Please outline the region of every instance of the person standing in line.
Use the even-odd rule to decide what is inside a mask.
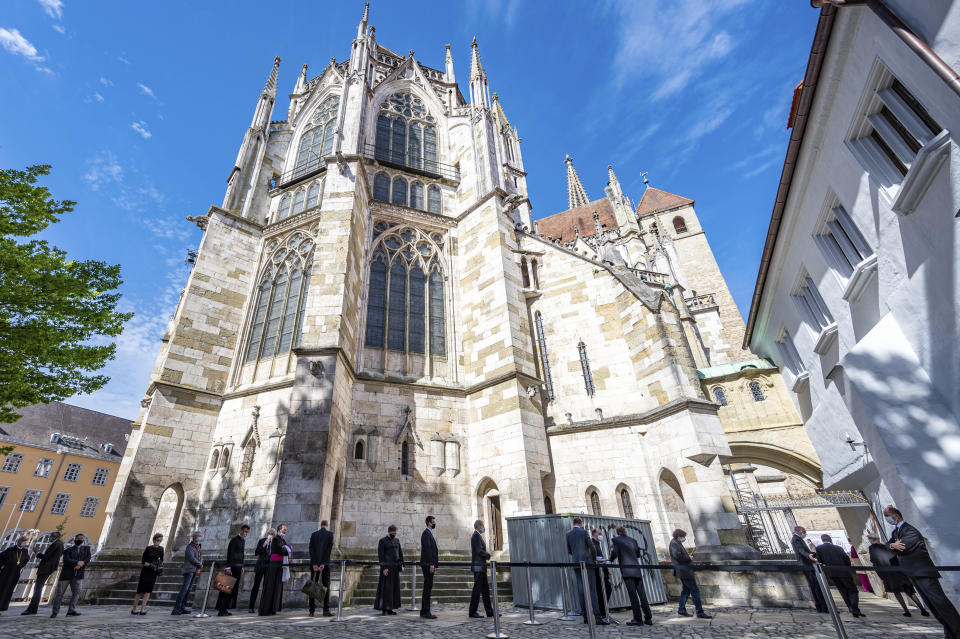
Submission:
[[[917,528],[904,521],[901,511],[889,504],[883,511],[884,519],[894,528],[889,541],[889,548],[895,553],[901,567],[912,570],[908,576],[936,619],[944,626],[946,639],[960,639],[960,615],[943,591],[939,581],[940,575],[929,553],[922,535]]]
[[[311,579],[316,583],[321,583],[326,589],[322,605],[322,616],[327,617],[332,616],[329,603],[330,593],[330,567],[328,563],[331,557],[334,537],[332,532],[328,530],[328,521],[323,519],[320,523],[320,529],[311,534],[309,545],[309,550],[311,565]],[[316,606],[316,600],[309,596],[309,615],[314,617]]]
[[[602,532],[598,527],[591,529],[591,542],[597,564],[594,572],[595,576],[595,586],[598,598],[598,605],[600,612],[600,617],[605,620],[609,620],[608,611],[608,604],[612,589],[612,583],[609,568],[603,565],[604,557],[602,542],[604,538]]]
[[[711,615],[706,614],[703,609],[698,585],[691,566],[693,559],[691,554],[687,552],[683,545],[686,539],[687,532],[677,528],[673,533],[669,547],[669,551],[675,575],[680,579],[682,586],[679,602],[678,611],[679,616],[690,616],[686,609],[686,602],[688,597],[692,598],[695,608],[697,618],[706,619],[712,619]]]
[[[843,568],[852,566],[851,558],[842,547],[833,544],[831,536],[824,533],[821,537],[823,543],[817,547],[816,557],[817,561],[826,567],[826,572],[832,582],[839,592],[850,613],[855,617],[864,617],[859,608],[859,594],[852,573]]]
[[[74,545],[66,549],[63,554],[63,563],[51,609],[51,618],[55,618],[58,614],[68,584],[71,591],[71,598],[66,616],[77,616],[81,614],[76,609],[80,594],[84,570],[91,558],[91,551],[88,545],[84,545],[84,538],[83,534],[77,534],[74,540]]]
[[[21,535],[17,540],[15,545],[9,547],[0,554],[0,611],[6,611],[20,577],[22,569],[29,561],[29,552],[25,547],[27,538]]]
[[[812,551],[805,538],[806,532],[805,527],[797,525],[794,529],[794,533],[791,539],[791,544],[813,596],[817,613],[827,613],[828,609],[814,571],[813,564],[817,561],[815,553],[815,546]]]
[[[232,538],[228,544],[226,556],[226,567],[224,571],[227,575],[233,576],[237,580],[230,594],[219,592],[216,604],[219,616],[230,616],[229,608],[235,608],[238,595],[241,588],[241,582],[245,552],[245,538],[250,529],[249,525],[243,524],[235,537]]]
[[[251,592],[249,604],[248,613],[254,613],[256,608],[256,601],[259,590],[269,562],[270,548],[271,543],[276,534],[276,529],[270,528],[263,539],[258,540],[255,550],[255,555],[256,559],[254,580]]]
[[[193,610],[185,609],[186,602],[193,584],[202,567],[202,533],[198,530],[191,535],[191,541],[185,548],[184,562],[182,567],[183,583],[177,597],[171,615],[189,614]]]
[[[426,525],[425,529],[422,533],[420,542],[421,546],[420,565],[423,575],[423,584],[420,617],[427,619],[436,619],[437,617],[431,613],[431,599],[434,576],[438,563],[438,547],[435,536],[436,519],[432,516],[427,516],[425,521]]]
[[[381,610],[381,615],[396,615],[395,610],[401,607],[401,593],[400,574],[403,568],[403,555],[399,540],[397,538],[397,526],[392,524],[388,528],[388,534],[378,542],[378,556],[380,572],[374,605],[374,609]]]
[[[269,549],[269,559],[263,583],[263,592],[258,612],[262,616],[273,616],[282,609],[282,600],[284,577],[292,550],[285,538],[287,530],[286,524],[281,524],[276,527],[277,534],[271,539]]]
[[[867,574],[863,572],[858,572],[857,575],[860,583],[861,591],[874,593]],[[862,564],[855,546],[852,540],[848,536],[848,542],[851,546],[849,555],[853,566],[861,566]]]
[[[574,580],[579,604],[583,612],[583,623],[588,624],[588,604],[592,609],[596,625],[609,625],[600,615],[595,580],[590,578],[596,564],[595,551],[590,536],[583,528],[583,522],[579,516],[572,519],[572,528],[566,535],[567,552],[572,556],[572,561],[576,563],[584,562],[587,572],[588,592],[584,592],[583,581],[583,575],[579,566],[574,568],[575,576]]]
[[[892,572],[878,571],[878,575],[886,592],[893,594],[904,611],[903,616],[908,617],[912,616],[902,595],[907,594],[919,609],[922,616],[930,615],[917,595],[909,579],[903,572]],[[869,534],[867,538],[870,542],[868,553],[871,563],[876,567],[885,567],[898,566],[899,562],[894,552],[881,542],[879,536]]]
[[[476,520],[474,524],[474,531],[471,537],[471,570],[473,574],[473,585],[468,613],[469,618],[483,618],[477,612],[479,604],[482,597],[485,612],[487,617],[492,617],[494,612],[491,604],[489,584],[487,576],[487,561],[492,556],[487,551],[483,535],[485,528],[482,520]]]
[[[627,625],[639,626],[643,624],[652,625],[652,612],[646,595],[639,563],[641,552],[636,540],[626,535],[626,527],[618,526],[616,530],[618,536],[611,541],[610,563],[615,562],[619,560],[622,578],[627,590],[631,605],[633,618]]]
[[[54,531],[51,535],[52,541],[43,552],[37,553],[36,557],[40,559],[37,569],[37,575],[33,595],[27,609],[23,611],[21,615],[30,615],[37,614],[43,590],[50,575],[57,570],[64,548],[60,532]]]
[[[161,574],[164,555],[164,548],[160,545],[164,536],[158,532],[152,537],[152,544],[146,547],[141,558],[142,565],[132,610],[130,614],[146,615],[146,606],[155,585],[156,579]],[[140,609],[138,613],[137,609],[138,600],[140,604]]]

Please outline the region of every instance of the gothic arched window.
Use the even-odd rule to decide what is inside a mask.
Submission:
[[[424,210],[424,188],[422,182],[415,182],[411,185],[410,192],[410,207],[415,209]]]
[[[427,202],[427,210],[432,213],[441,214],[441,193],[439,187],[435,185],[431,185],[428,189]]]
[[[553,400],[555,397],[550,366],[546,348],[542,317],[541,311],[535,312],[535,321],[537,332],[537,341],[540,354],[543,375],[549,399]]]
[[[632,519],[634,515],[633,514],[632,504],[630,498],[628,490],[624,488],[625,489],[621,489],[620,496],[622,506],[625,518]]]
[[[315,168],[319,168],[320,159],[332,153],[333,139],[340,102],[340,97],[335,95],[327,98],[317,110],[308,127],[301,137],[294,170],[294,177],[304,174]]]
[[[288,193],[281,198],[276,219],[280,221],[290,216],[291,199],[292,201],[291,195]]]
[[[726,396],[724,391],[721,387],[717,387],[713,389],[713,393],[716,401],[720,406],[727,406],[728,404]]]
[[[673,220],[673,225],[677,234],[687,232],[687,227],[686,227],[684,218],[681,216],[676,216]]]
[[[553,514],[554,510],[552,501],[549,495],[544,495],[544,508],[545,514]]]
[[[294,197],[292,210],[290,215],[296,215],[303,212],[306,192],[303,188],[297,190]]]
[[[219,464],[220,448],[214,448],[211,458],[208,470],[214,470],[218,468]]]
[[[442,262],[443,236],[439,233],[429,233],[407,226],[377,222],[374,227],[366,319],[365,340],[366,346],[420,354],[425,354],[428,333],[431,355],[445,357],[445,302]]]
[[[230,459],[230,449],[225,447],[222,451],[220,458],[219,468],[225,469],[228,467]]]
[[[751,382],[749,386],[752,396],[755,402],[760,402],[765,401],[765,396],[761,387],[759,383],[755,382]]]
[[[307,193],[306,204],[306,208],[309,209],[316,207],[321,203],[321,199],[323,182],[322,180],[313,183],[310,187]]]
[[[437,157],[437,136],[434,117],[429,114],[421,99],[405,91],[393,94],[382,103],[377,120],[375,158],[410,168],[421,169],[436,173],[438,168]]]
[[[410,449],[408,441],[403,441],[401,447],[401,474],[405,476],[410,475],[410,461],[409,459]]]
[[[252,474],[255,456],[255,450],[256,442],[254,438],[250,436],[250,439],[243,448],[243,456],[241,462],[240,471],[241,477],[249,478]]]
[[[295,345],[294,334],[298,340],[303,320],[303,312],[311,271],[313,241],[300,234],[295,234],[271,256],[270,265],[263,274],[258,290],[247,348],[246,362],[268,358],[289,352],[291,345]]]
[[[602,516],[600,501],[598,493],[594,490],[590,492],[589,497],[593,516]]]
[[[354,452],[354,460],[364,460],[364,446],[363,441],[357,441],[355,445]]]
[[[595,389],[592,374],[590,367],[585,345],[581,339],[578,344],[578,348],[584,381],[587,394],[592,397],[595,393]]]
[[[403,178],[399,177],[393,178],[391,203],[400,205],[407,206],[407,183]]]

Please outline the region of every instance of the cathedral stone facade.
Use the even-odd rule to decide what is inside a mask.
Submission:
[[[414,535],[427,513],[438,517],[442,552],[466,552],[474,519],[485,519],[492,549],[508,551],[505,517],[554,512],[584,512],[649,519],[662,549],[675,526],[688,528],[699,547],[744,541],[723,465],[737,458],[723,426],[720,399],[705,383],[702,371],[726,364],[726,384],[755,356],[742,349],[744,327],[689,199],[649,187],[634,207],[610,167],[605,197],[590,201],[568,156],[569,210],[533,222],[519,137],[488,81],[474,40],[466,96],[457,82],[449,45],[442,70],[379,45],[365,11],[346,61],[332,61],[312,80],[304,64],[290,96],[286,120],[273,121],[280,59],[276,59],[229,177],[224,202],[192,220],[204,229],[203,240],[175,315],[166,331],[110,504],[109,549],[141,548],[158,529],[179,549],[192,529],[202,528],[209,547],[220,548],[240,524],[287,523],[295,547],[327,518],[342,553],[369,552],[391,522]],[[775,369],[762,371],[767,389],[781,383]],[[785,420],[803,428],[791,407]]]

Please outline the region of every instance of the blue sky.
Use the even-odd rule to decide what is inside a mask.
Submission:
[[[187,276],[185,250],[199,245],[201,231],[183,219],[221,203],[226,179],[275,55],[281,55],[280,95],[273,119],[286,117],[286,96],[304,62],[316,76],[332,57],[346,58],[362,11],[362,2],[287,2],[269,8],[261,2],[122,2],[63,0],[4,0],[0,20],[0,163],[4,169],[49,162],[54,172],[45,182],[55,197],[79,201],[76,210],[44,235],[77,259],[98,259],[123,265],[123,307],[136,313],[119,340],[117,358],[106,368],[113,381],[95,395],[72,398],[70,403],[134,418],[165,328]],[[746,315],[789,134],[785,126],[793,89],[802,78],[818,14],[806,1],[608,0],[601,2],[494,0],[483,2],[400,2],[373,0],[370,19],[380,43],[403,55],[412,48],[421,63],[443,69],[444,44],[450,43],[461,88],[466,93],[471,38],[476,35],[491,86],[520,135],[535,219],[566,209],[564,155],[571,154],[590,199],[602,197],[610,163],[635,205],[643,191],[641,172],[646,171],[651,185],[691,198],[741,312]]]

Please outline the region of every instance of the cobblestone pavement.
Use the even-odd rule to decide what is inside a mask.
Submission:
[[[305,610],[291,610],[274,617],[265,618],[239,611],[229,618],[210,617],[199,619],[190,616],[172,617],[169,608],[153,608],[144,616],[130,616],[128,608],[116,606],[80,606],[81,617],[69,617],[49,618],[49,608],[45,605],[35,617],[20,617],[24,605],[14,605],[0,616],[0,637],[23,639],[212,639],[235,638],[278,639],[311,638],[392,639],[423,638],[427,639],[482,638],[493,631],[492,619],[467,619],[465,608],[446,606],[435,609],[439,619],[433,621],[421,620],[417,613],[403,610],[397,616],[384,618],[369,609],[344,609],[345,623],[333,623],[322,617],[308,617]],[[689,639],[753,639],[758,638],[831,639],[837,636],[829,617],[811,611],[737,608],[707,609],[716,617],[710,621],[677,617],[673,607],[654,606],[654,626],[633,627],[622,625],[596,628],[599,639],[646,637]],[[844,611],[842,617],[850,639],[943,638],[942,628],[930,617],[903,618],[898,604],[872,597],[861,602],[866,619],[854,619]],[[513,639],[560,639],[589,638],[589,632],[581,622],[559,622],[557,612],[536,614],[543,626],[526,626],[527,610],[510,608],[503,609],[502,633]],[[627,614],[618,611],[613,617],[623,623],[630,619]]]

